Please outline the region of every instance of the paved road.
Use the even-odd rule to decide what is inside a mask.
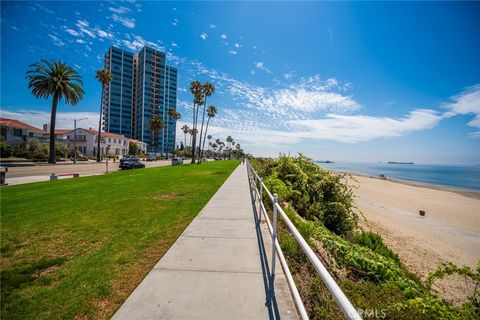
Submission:
[[[256,222],[252,205],[245,166],[241,164],[232,174],[167,252],[114,315],[112,320],[134,319],[297,319],[295,307],[280,265],[276,265],[275,286],[275,296],[268,295],[268,279],[266,262],[270,261],[271,243],[265,224],[261,225]]]
[[[106,173],[106,163],[78,163],[76,164],[67,164],[43,165],[24,167],[9,167],[6,176],[6,182],[9,186],[14,185],[45,181],[49,181],[49,178],[52,173],[58,174],[71,173],[79,173],[81,178],[83,176],[100,175]],[[160,161],[148,162],[143,162],[147,168],[171,165],[171,161],[164,160]],[[119,162],[108,162],[108,168],[109,172],[120,170],[119,167]],[[73,178],[69,176],[70,177],[62,177],[62,179],[67,178]]]

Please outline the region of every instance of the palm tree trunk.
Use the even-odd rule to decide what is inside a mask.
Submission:
[[[156,158],[156,153],[155,138],[155,133],[156,132],[152,131],[152,148],[155,156]]]
[[[202,141],[203,128],[204,124],[205,112],[207,100],[207,97],[205,96],[204,104],[203,105],[203,109],[202,120],[200,136],[199,146],[200,148],[199,153],[200,163],[201,161],[203,152]],[[204,146],[204,143],[203,144]]]
[[[102,90],[100,107],[100,111],[99,124],[97,140],[97,162],[100,162],[101,160],[100,150],[101,132],[101,126],[102,118],[103,106],[104,90],[104,86],[102,86]]]
[[[48,162],[52,164],[56,164],[55,149],[55,134],[56,116],[58,101],[58,95],[56,92],[53,96],[52,107],[51,115],[50,128],[50,133],[49,150],[50,148],[49,158]]]
[[[192,136],[192,157],[191,164],[195,164],[195,158],[196,136],[195,132],[197,115],[198,113],[198,106],[196,110],[195,108],[196,104],[194,102],[193,115],[193,131],[194,129]]]
[[[203,152],[206,139],[206,137],[208,129],[210,118],[209,116],[207,120],[206,129],[204,135],[203,141],[203,145],[201,149],[201,153],[200,157],[203,158]]]
[[[168,120],[167,121],[167,140],[166,138],[167,144],[167,148],[165,148],[165,140],[164,136],[165,137],[164,133],[165,129],[162,129],[162,138],[163,142],[162,147],[162,155],[165,150],[166,150],[166,156],[168,159],[168,132],[169,134],[168,129]],[[168,118],[168,117],[167,115],[167,120]]]

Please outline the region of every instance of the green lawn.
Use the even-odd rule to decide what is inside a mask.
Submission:
[[[217,161],[196,165],[187,165],[115,172],[105,176],[96,176],[6,187],[1,188],[1,319],[102,319],[109,318],[198,213],[239,163],[236,161]]]

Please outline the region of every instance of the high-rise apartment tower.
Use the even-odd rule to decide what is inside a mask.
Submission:
[[[148,125],[150,118],[153,114],[157,114],[164,122],[164,129],[156,134],[155,145],[155,151],[161,153],[173,153],[175,146],[176,120],[167,113],[170,108],[176,110],[177,98],[177,69],[166,64],[166,54],[149,47],[143,47],[138,53],[134,54],[111,46],[105,57],[105,66],[112,73],[112,83],[105,89],[103,102],[104,122],[104,130],[110,132],[124,135],[144,142],[148,144],[148,150],[152,152],[152,134]]]

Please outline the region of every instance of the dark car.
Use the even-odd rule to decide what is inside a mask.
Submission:
[[[122,162],[119,164],[120,169],[132,169],[141,168],[145,168],[145,165],[137,160],[126,160]]]
[[[154,156],[152,156],[148,158],[145,160],[149,162],[152,161],[157,161],[157,158]]]
[[[124,156],[124,157],[120,159],[120,163],[122,163],[126,161],[137,161],[139,160],[135,157],[137,156],[128,155]]]
[[[181,164],[183,164],[183,158],[172,158],[172,164],[173,166]]]

